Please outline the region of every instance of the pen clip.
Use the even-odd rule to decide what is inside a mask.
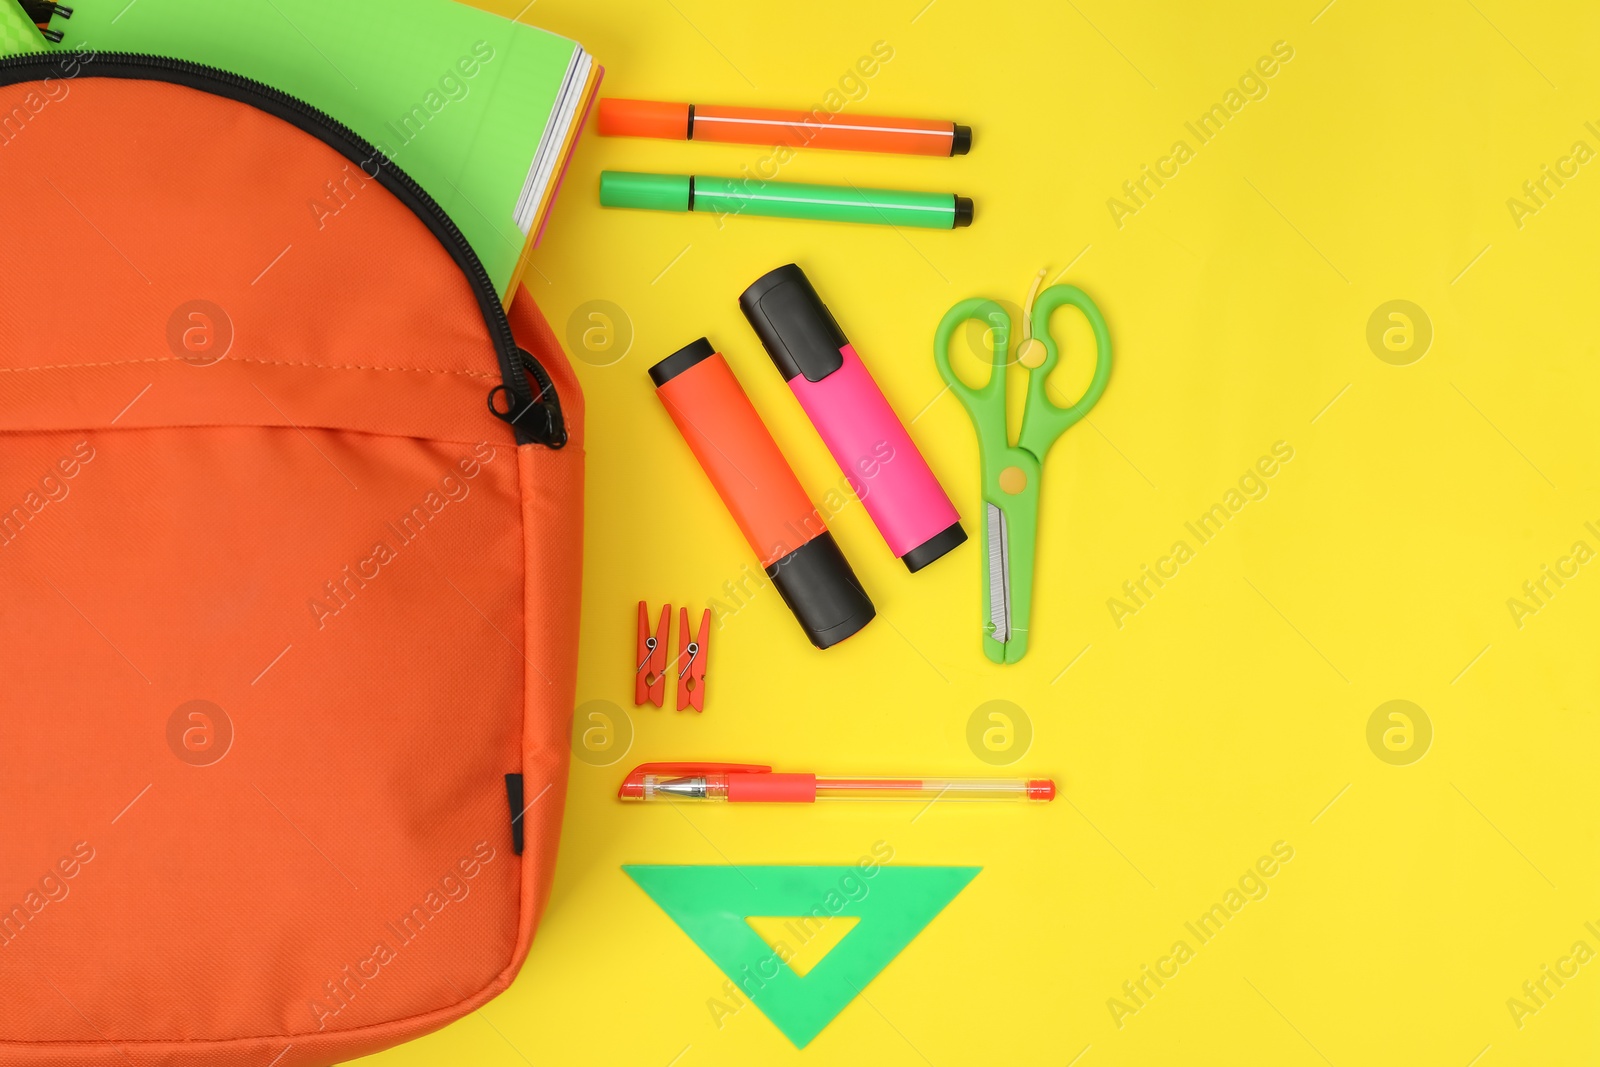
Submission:
[[[666,775],[684,777],[723,773],[767,774],[772,772],[771,766],[742,764],[720,763],[659,762],[641,764],[631,771],[618,791],[619,799],[639,799],[643,794],[645,776],[650,775]]]

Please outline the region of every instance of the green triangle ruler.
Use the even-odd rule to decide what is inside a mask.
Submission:
[[[869,878],[858,866],[769,866],[627,865],[622,868],[797,1048],[803,1048],[825,1027],[906,947],[979,872],[979,867],[876,867]],[[839,943],[801,978],[749,923],[748,917],[809,917],[857,916],[858,921]]]

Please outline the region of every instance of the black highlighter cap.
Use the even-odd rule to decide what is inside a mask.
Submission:
[[[752,284],[740,297],[740,306],[772,360],[787,382],[803,374],[811,382],[821,381],[843,367],[841,349],[849,342],[801,268],[791,263],[771,271]]]
[[[831,533],[825,531],[766,569],[766,573],[814,645],[820,649],[826,649],[845,640],[865,627],[876,616],[875,607],[865,593]]]
[[[972,145],[972,130],[970,126],[954,124],[951,152],[951,156],[968,154]]]
[[[910,573],[915,573],[940,558],[967,541],[968,535],[958,521],[909,551],[901,558]]]
[[[959,228],[971,226],[974,219],[974,202],[970,197],[955,196],[953,228]]]
[[[649,368],[648,373],[654,385],[658,388],[692,367],[716,354],[716,350],[706,337],[702,337],[670,355]]]

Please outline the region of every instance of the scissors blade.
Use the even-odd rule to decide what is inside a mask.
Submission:
[[[989,621],[992,639],[1003,644],[1010,640],[1012,615],[1011,604],[1010,558],[1006,514],[994,504],[986,502],[986,516],[988,539]]]

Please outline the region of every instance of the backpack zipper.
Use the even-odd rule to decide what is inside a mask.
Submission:
[[[535,357],[517,344],[499,295],[485,268],[461,231],[425,189],[357,133],[333,117],[295,97],[248,78],[189,61],[136,53],[95,53],[77,76],[163,81],[178,84],[241,102],[290,122],[334,148],[395,195],[428,226],[468,277],[494,343],[503,381],[487,396],[490,412],[513,427],[517,444],[536,443],[557,450],[567,443],[568,435],[558,395],[548,374]],[[59,61],[56,53],[41,53],[0,59],[0,86],[60,75]],[[365,165],[381,159],[376,176]]]

